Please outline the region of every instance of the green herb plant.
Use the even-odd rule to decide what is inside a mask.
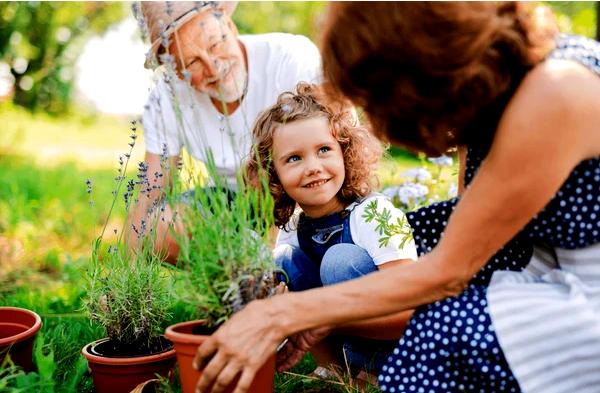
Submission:
[[[273,201],[269,192],[266,174],[259,174],[259,181],[253,186],[248,186],[240,172],[237,177],[237,192],[232,192],[225,183],[222,177],[218,175],[212,154],[207,152],[206,172],[213,183],[212,187],[202,189],[198,187],[194,193],[187,195],[187,200],[179,205],[180,216],[183,226],[185,235],[178,235],[180,250],[178,266],[183,270],[180,275],[185,289],[181,291],[181,298],[187,303],[195,306],[199,317],[205,319],[208,327],[216,327],[253,300],[265,298],[274,295],[279,283],[277,270],[273,262],[268,242],[269,229],[273,226]],[[207,183],[203,175],[197,176],[186,183],[201,186]]]
[[[120,231],[114,228],[110,234],[115,239],[109,245],[106,237],[111,215],[120,204],[121,197],[126,211],[139,198],[144,198],[150,190],[146,163],[140,162],[136,177],[128,178],[127,169],[136,138],[136,124],[132,122],[129,152],[119,159],[118,174],[115,178],[115,188],[113,192],[113,199],[99,237],[95,240],[92,251],[90,267],[87,276],[87,297],[83,305],[91,320],[101,325],[115,345],[127,351],[149,353],[158,345],[158,338],[164,330],[168,318],[171,301],[169,286],[171,273],[161,265],[161,255],[154,249],[152,241],[155,235],[154,225],[142,221],[139,228],[131,227],[139,238],[140,244],[135,253],[128,250],[126,229],[128,225],[127,219]],[[92,183],[89,179],[87,183],[91,206]]]

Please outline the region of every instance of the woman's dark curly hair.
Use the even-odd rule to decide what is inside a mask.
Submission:
[[[321,47],[327,92],[344,96],[355,104],[364,108],[375,132],[385,139],[413,150],[439,155],[454,146],[465,145],[489,146],[494,135],[498,120],[507,103],[528,70],[541,61],[553,47],[556,25],[550,12],[543,13],[528,4],[505,2],[343,2],[331,4],[325,24]]]
[[[270,191],[274,199],[274,210],[275,224],[281,228],[288,222],[297,203],[286,194],[277,176],[272,160],[273,137],[278,127],[290,122],[323,116],[328,120],[332,134],[341,147],[345,169],[345,180],[337,196],[343,204],[348,204],[371,193],[376,184],[373,168],[383,153],[383,146],[366,128],[359,125],[357,116],[351,107],[326,99],[326,95],[317,86],[302,82],[297,85],[296,92],[285,92],[279,96],[276,104],[262,112],[253,126],[253,145],[245,169],[246,177],[250,184],[258,185],[260,173],[267,173]]]

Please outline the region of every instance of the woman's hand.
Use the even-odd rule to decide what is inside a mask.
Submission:
[[[199,348],[194,361],[194,367],[203,371],[197,385],[197,392],[208,393],[206,392],[218,393],[223,392],[234,381],[236,377],[241,376],[233,393],[243,393],[247,392],[257,372],[270,356],[276,353],[276,349],[286,335],[277,322],[277,315],[269,304],[269,300],[258,300],[250,303],[241,311],[237,313],[206,340]]]
[[[303,331],[289,337],[286,343],[277,354],[277,370],[280,372],[287,371],[300,361],[306,352],[312,347],[330,334],[332,329],[328,327],[319,328]]]

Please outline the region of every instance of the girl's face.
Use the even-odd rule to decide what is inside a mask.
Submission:
[[[312,118],[294,121],[279,127],[275,131],[273,137],[273,158],[274,168],[285,192],[300,205],[307,216],[315,218],[336,212],[344,208],[337,195],[343,184],[345,177],[344,161],[341,147],[333,136],[326,117],[321,116]]]

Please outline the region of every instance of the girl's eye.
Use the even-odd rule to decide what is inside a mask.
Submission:
[[[301,159],[300,158],[298,155],[293,155],[288,158],[286,162],[290,163],[295,162]]]
[[[331,150],[331,148],[327,146],[324,146],[319,149],[320,154],[321,153],[325,153]]]

